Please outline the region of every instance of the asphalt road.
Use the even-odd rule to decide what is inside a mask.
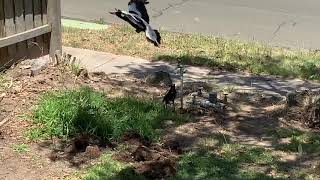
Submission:
[[[281,46],[297,48],[305,48],[320,49],[320,0],[149,0],[150,4],[147,6],[151,20],[151,24],[155,27],[171,31],[176,31],[190,33],[198,33],[242,39],[259,41],[276,46]],[[105,22],[112,23],[124,23],[115,17],[107,13],[115,8],[127,10],[127,0],[62,0],[62,14],[64,17],[89,21],[97,20],[103,18]]]

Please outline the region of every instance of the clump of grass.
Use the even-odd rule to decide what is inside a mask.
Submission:
[[[221,147],[217,147],[218,152],[203,151],[189,152],[191,153],[184,154],[178,163],[178,170],[177,174],[173,179],[231,179],[281,179],[281,177],[278,178],[265,175],[263,171],[259,172],[259,168],[267,166],[267,167],[272,168],[276,167],[276,162],[270,151],[261,148],[257,148],[245,145],[233,144],[225,144]],[[249,167],[254,168],[251,171]]]
[[[88,180],[95,180],[99,179],[110,180],[120,180],[124,179],[141,180],[146,179],[143,177],[135,174],[131,166],[130,165],[121,163],[112,159],[112,154],[105,154],[101,159],[101,163],[93,167],[88,169],[85,176],[84,175],[83,179]]]
[[[6,79],[5,75],[0,72],[0,92],[4,92],[10,88],[11,84],[11,82],[10,82]]]
[[[29,137],[63,137],[67,138],[75,136],[78,134],[88,134],[100,138],[104,140],[117,139],[129,132],[133,132],[137,133],[146,139],[155,140],[159,137],[157,132],[155,130],[161,127],[162,121],[170,119],[175,120],[184,120],[169,110],[164,108],[161,104],[152,101],[139,99],[134,97],[122,97],[114,99],[109,99],[102,93],[93,90],[87,87],[83,87],[77,90],[72,90],[53,92],[47,94],[42,97],[39,104],[33,114],[36,127],[29,133]]]
[[[175,62],[180,62],[186,64],[237,71],[249,71],[256,74],[263,74],[278,75],[288,77],[298,77],[307,79],[320,80],[320,53],[307,50],[290,50],[282,48],[275,48],[254,42],[245,42],[237,40],[224,39],[219,37],[207,36],[194,34],[194,35],[161,31],[163,42],[160,48],[156,48],[151,44],[144,40],[144,35],[135,33],[131,27],[125,26],[112,26],[106,30],[98,31],[74,29],[70,28],[64,28],[63,33],[63,45],[109,52],[118,54],[135,56],[153,60],[159,60]]]
[[[81,72],[82,68],[81,70],[81,65],[78,63],[74,64],[71,64],[70,67],[71,72],[76,76],[79,76]]]
[[[277,129],[275,134],[274,137],[276,139],[285,138],[289,138],[290,142],[287,144],[277,144],[276,147],[281,150],[283,151],[292,152],[298,152],[300,148],[304,153],[312,154],[313,153],[319,153],[320,151],[320,135],[316,133],[310,132],[305,132],[293,129],[285,128],[280,128],[278,129]]]
[[[94,20],[94,23],[101,24],[103,25],[106,24],[105,20],[102,18],[97,19],[99,20]]]
[[[25,153],[30,151],[29,147],[27,145],[23,144],[17,144],[12,147],[15,152],[20,153]]]

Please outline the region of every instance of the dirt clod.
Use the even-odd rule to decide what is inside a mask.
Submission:
[[[87,145],[86,150],[85,152],[88,157],[93,158],[97,158],[101,156],[101,152],[98,146],[96,145],[94,146],[88,146]]]

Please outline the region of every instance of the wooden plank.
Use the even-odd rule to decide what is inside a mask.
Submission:
[[[5,24],[4,18],[5,20],[4,10],[3,12],[4,7],[3,0],[0,0],[0,38],[5,36],[5,26],[4,22]]]
[[[16,33],[15,29],[14,16],[14,5],[12,0],[4,0],[4,6],[5,22],[5,36],[8,36],[12,35]]]
[[[61,28],[61,0],[48,0],[48,21],[50,25],[51,23],[52,30],[50,36],[50,57],[54,59],[55,53],[59,52],[61,56],[62,52],[62,47]]]
[[[14,0],[15,14],[15,15],[16,33],[20,33],[25,31],[24,11],[24,0]],[[27,46],[26,41],[22,41],[24,42],[19,42],[17,45],[17,58],[22,59],[26,58],[27,52]]]
[[[7,37],[1,38],[0,41],[0,48],[3,47],[8,46],[8,45],[20,42],[36,37],[40,36],[47,33],[51,31],[51,26],[49,25],[45,25],[40,27],[39,27],[26,31]]]
[[[26,30],[30,30],[30,29],[34,28],[33,19],[33,1],[31,0],[24,0],[24,8],[25,12],[24,10],[25,20],[25,28]]]
[[[42,24],[44,25],[48,24],[47,11],[47,0],[41,0],[42,4]],[[47,33],[48,34],[44,34],[43,36],[44,46],[43,44],[44,49],[44,53],[47,54],[49,53],[49,34]]]
[[[34,20],[33,18],[34,22],[34,27],[37,27],[42,26],[42,18],[41,14],[42,10],[41,5],[41,0],[33,0],[33,12]]]
[[[3,9],[4,9],[4,1],[2,0],[0,0],[0,38],[5,36],[5,20],[4,22],[5,17]],[[7,48],[0,48],[0,70],[1,72],[3,68],[2,67],[7,61]]]
[[[33,17],[33,0],[24,0],[24,6],[25,12],[24,10],[25,20],[25,28],[26,30],[30,30],[34,28]],[[30,52],[34,51],[33,48],[34,47],[32,43],[32,42],[36,40],[34,39],[30,39],[26,41],[27,45],[28,53],[29,58],[30,56]]]
[[[42,5],[41,0],[33,0],[33,15],[34,27],[39,27],[43,25],[42,22]],[[35,38],[35,43],[37,43],[37,50],[34,52],[33,52],[35,56],[40,56],[43,52],[43,47],[44,43],[43,36],[40,36]],[[40,47],[41,49],[38,48]]]
[[[16,34],[16,30],[14,20],[14,5],[13,0],[4,0],[4,5],[5,23],[5,27],[6,37],[11,36],[15,34]],[[16,44],[10,43],[12,44],[8,44],[8,59],[10,62],[16,58],[16,50],[17,52]]]
[[[47,13],[47,0],[41,0],[41,5],[42,13],[41,11],[42,17],[42,23],[43,25],[48,24]]]

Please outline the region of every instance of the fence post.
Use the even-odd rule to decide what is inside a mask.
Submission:
[[[61,28],[61,0],[48,0],[48,21],[52,28],[52,30],[50,40],[50,48],[49,53],[51,58],[53,58],[55,57],[55,53],[59,52],[60,56],[62,52],[62,47]]]

